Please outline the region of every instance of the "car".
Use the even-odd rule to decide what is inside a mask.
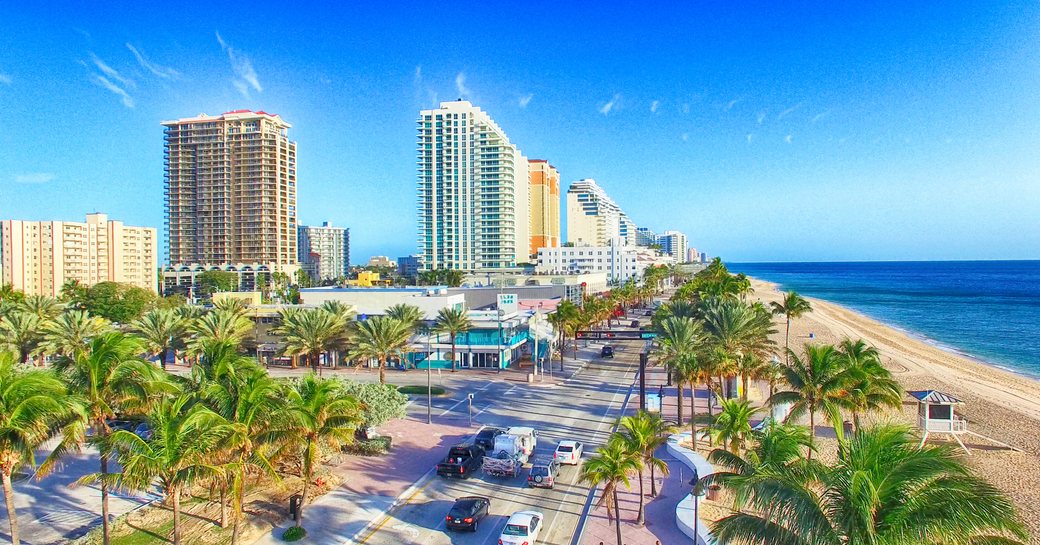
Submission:
[[[457,499],[445,518],[446,527],[450,530],[468,530],[476,533],[478,522],[488,515],[491,502],[489,498],[478,496],[465,496]]]
[[[581,460],[583,452],[583,446],[581,442],[565,440],[559,442],[553,457],[562,464],[578,465]]]
[[[614,358],[614,348],[611,346],[605,346],[601,348],[600,357],[603,358]]]
[[[560,462],[553,458],[540,458],[533,461],[529,473],[527,480],[528,487],[546,488],[553,489],[559,472],[560,466]]]
[[[630,327],[633,328],[639,328],[640,326],[640,321],[638,320],[632,320],[630,324]]]
[[[436,465],[436,474],[445,477],[450,477],[464,479],[470,478],[480,469],[484,454],[483,449],[473,444],[467,443],[452,446],[444,460]]]
[[[479,430],[474,440],[474,444],[478,445],[486,452],[491,452],[494,446],[496,437],[506,432],[506,429],[489,426],[485,426]]]
[[[533,511],[520,511],[511,515],[501,533],[498,541],[499,545],[536,545],[537,539],[540,533],[544,516],[541,512]]]

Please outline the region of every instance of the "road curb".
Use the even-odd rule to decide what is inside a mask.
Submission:
[[[407,502],[426,486],[433,478],[436,474],[436,465],[429,470],[417,481],[411,485],[400,494],[394,500],[387,508],[383,510],[367,524],[344,542],[344,545],[360,545],[369,539],[375,532],[377,528],[384,524],[394,510],[402,504]]]

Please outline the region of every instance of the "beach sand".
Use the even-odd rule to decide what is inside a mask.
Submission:
[[[962,439],[972,453],[966,460],[979,474],[1004,491],[1014,502],[1032,535],[1031,544],[1040,545],[1040,382],[944,350],[836,304],[810,298],[814,311],[792,322],[790,345],[798,353],[805,342],[836,344],[846,337],[864,340],[878,349],[884,363],[905,390],[935,389],[949,394],[965,402],[955,408],[957,414],[968,420],[968,429],[1020,449],[1020,452],[1000,447],[994,443],[972,435],[962,435]],[[900,422],[916,426],[916,404],[908,394],[901,410],[876,416],[874,420]],[[775,284],[753,279],[754,297],[765,302],[778,301],[782,298]],[[782,349],[784,342],[784,327],[781,323],[774,338]],[[929,442],[947,440],[941,435],[930,435]]]

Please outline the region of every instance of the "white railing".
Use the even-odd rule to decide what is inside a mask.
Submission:
[[[923,417],[919,417],[919,427],[929,432],[961,433],[967,431],[967,421],[961,418],[955,418],[952,420],[934,420]]]

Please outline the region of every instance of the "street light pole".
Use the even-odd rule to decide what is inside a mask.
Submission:
[[[428,392],[427,423],[432,425],[432,373],[431,369],[432,363],[432,356],[430,344],[430,332],[427,328],[426,335],[427,355],[426,359],[427,363],[427,380]]]

